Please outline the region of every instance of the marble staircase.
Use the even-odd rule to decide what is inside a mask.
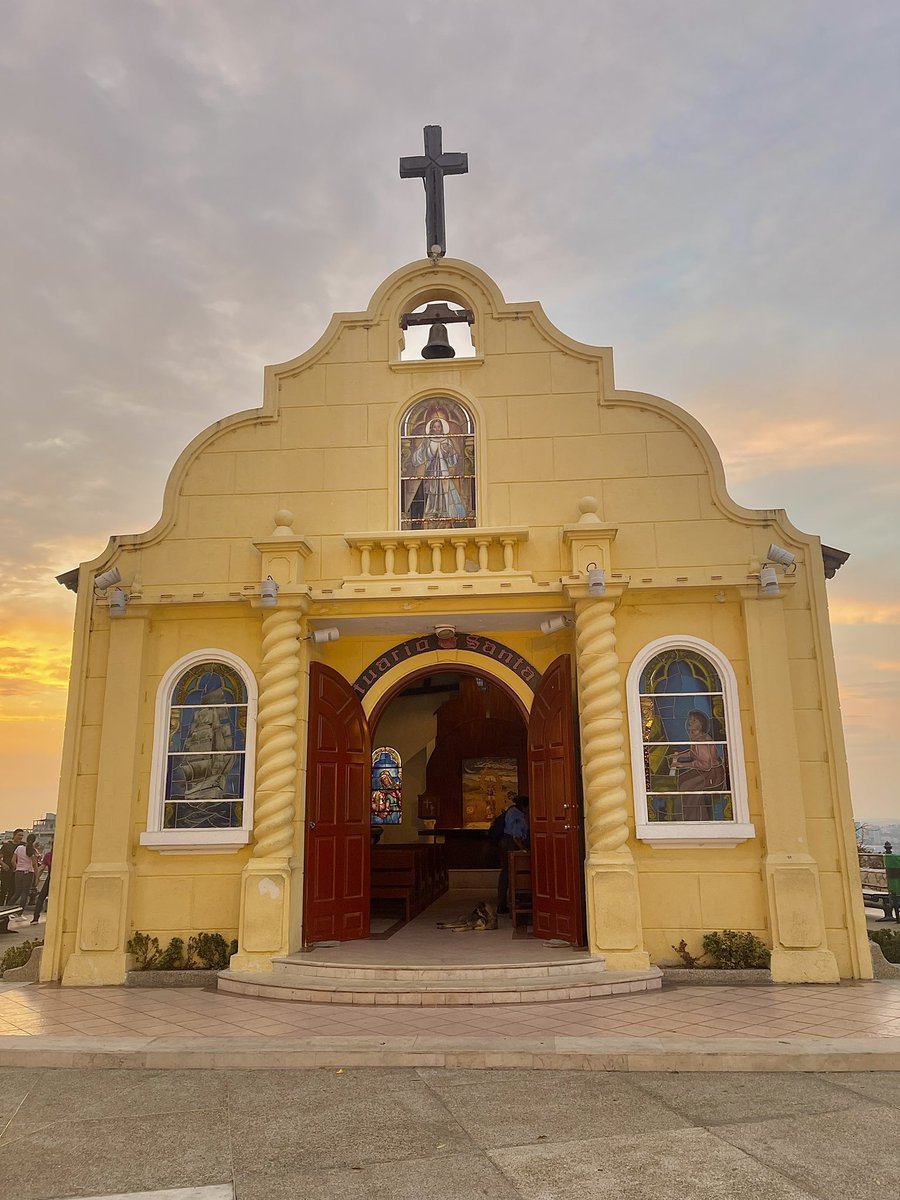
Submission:
[[[606,971],[603,959],[567,951],[557,960],[459,964],[406,964],[343,962],[336,957],[329,961],[300,954],[274,959],[271,972],[259,973],[224,971],[218,976],[218,990],[228,993],[314,1003],[370,1005],[442,1006],[512,1004],[584,999],[660,989],[663,977],[656,967],[648,971],[616,972]]]

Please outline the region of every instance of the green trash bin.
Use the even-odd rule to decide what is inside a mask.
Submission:
[[[886,873],[887,887],[891,898],[892,906],[900,907],[900,854],[892,854],[883,855]]]

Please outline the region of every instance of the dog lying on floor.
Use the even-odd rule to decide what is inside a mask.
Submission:
[[[455,932],[495,930],[498,928],[498,922],[496,908],[482,899],[467,917],[463,915],[454,921],[437,923],[437,929],[445,929]]]

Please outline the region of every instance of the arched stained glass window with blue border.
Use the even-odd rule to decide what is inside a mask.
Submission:
[[[724,689],[718,672],[708,658],[692,648],[669,648],[653,656],[641,672],[639,692],[644,773],[647,799],[647,819],[652,822],[734,821],[734,806],[730,774]]]
[[[235,668],[222,662],[208,661],[191,666],[174,684],[169,712],[169,726],[162,828],[175,830],[236,828],[242,825],[247,734],[248,697],[246,684]]]
[[[371,824],[376,825],[391,825],[400,823],[402,816],[402,766],[401,757],[397,751],[389,747],[378,747],[372,754],[371,799]]]

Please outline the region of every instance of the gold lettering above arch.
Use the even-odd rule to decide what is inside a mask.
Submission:
[[[542,675],[534,666],[509,647],[479,634],[468,633],[439,638],[435,634],[410,639],[393,647],[366,666],[353,684],[356,693],[361,699],[390,670],[399,662],[427,653],[457,649],[481,655],[498,663],[514,673],[532,692],[536,691]]]

